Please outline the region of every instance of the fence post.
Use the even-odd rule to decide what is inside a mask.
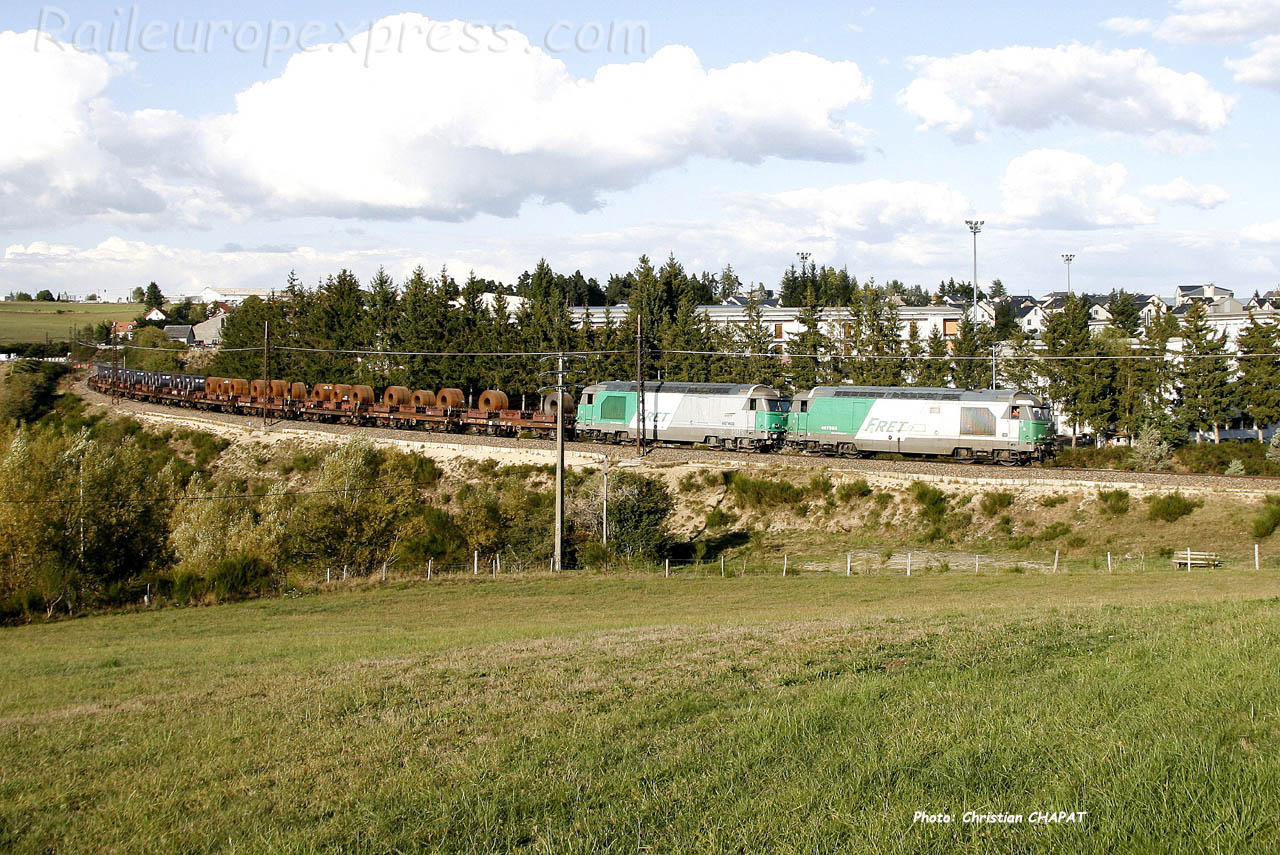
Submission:
[[[979,566],[980,556],[977,554],[975,554],[975,574],[979,574]]]
[[[670,573],[670,559],[667,557],[664,561],[664,577],[669,577]]]
[[[784,553],[783,577],[787,577],[788,561],[788,556]]]
[[[430,580],[432,579],[433,562],[433,557],[429,557],[428,570],[427,579]]]
[[[1187,568],[1187,572],[1190,573],[1191,571],[1191,550],[1189,546],[1186,551]]]
[[[912,556],[911,552],[908,552],[907,557],[906,574],[908,577],[911,576],[912,564]]]
[[[327,584],[331,582],[331,568],[326,567],[326,582]]]
[[[1112,564],[1112,558],[1111,553],[1109,550],[1107,553],[1107,559],[1108,573],[1113,573]]]
[[[1059,564],[1059,550],[1055,550],[1054,562],[1053,567],[1053,573],[1057,575]]]
[[[1255,543],[1254,547],[1255,571],[1260,570],[1260,559],[1259,544]]]
[[[723,579],[725,576],[725,559],[722,553],[720,557],[720,565],[721,575]]]
[[[501,557],[499,553],[496,557],[495,576],[501,572]]]
[[[473,575],[478,575],[478,549],[473,552]]]
[[[846,553],[846,577],[851,576],[852,557],[850,553]]]

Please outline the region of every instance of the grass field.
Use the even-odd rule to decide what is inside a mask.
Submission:
[[[1280,845],[1280,579],[1268,572],[990,577],[658,579],[596,577],[430,583],[197,609],[167,609],[0,630],[0,849],[19,852],[632,852],[1275,851]],[[1081,824],[965,825],[964,812],[1088,811]],[[912,824],[915,810],[954,813],[950,826]]]
[[[146,309],[140,304],[114,303],[0,302],[0,345],[7,344],[67,340],[72,327],[96,324],[105,321],[132,321]]]

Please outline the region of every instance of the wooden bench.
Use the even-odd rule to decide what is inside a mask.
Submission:
[[[1192,567],[1199,567],[1212,568],[1221,566],[1221,561],[1217,553],[1201,552],[1186,550],[1173,552],[1172,561],[1176,568],[1184,568],[1190,571]]]

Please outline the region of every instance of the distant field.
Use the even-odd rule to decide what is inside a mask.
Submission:
[[[701,579],[565,578],[429,583],[199,609],[173,609],[0,630],[0,848],[7,851],[182,852],[954,852],[1277,851],[1280,770],[1280,579],[1270,573],[1195,574]],[[1080,825],[964,825],[963,812],[1088,811]],[[950,826],[912,824],[915,810],[956,814]]]
[[[37,342],[67,340],[72,327],[108,321],[131,321],[146,309],[140,304],[100,303],[0,302],[0,345],[7,344]]]

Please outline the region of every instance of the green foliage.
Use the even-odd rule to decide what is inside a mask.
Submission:
[[[1189,514],[1203,505],[1203,501],[1199,499],[1189,499],[1183,495],[1178,490],[1173,493],[1160,496],[1154,496],[1147,498],[1149,519],[1169,522],[1173,522]]]
[[[1267,495],[1262,507],[1252,523],[1252,533],[1255,538],[1261,539],[1271,536],[1280,524],[1280,496],[1274,495]]]
[[[1042,541],[1051,541],[1070,533],[1072,529],[1070,525],[1061,521],[1057,521],[1045,527],[1036,537]]]
[[[208,584],[219,601],[226,601],[264,595],[276,585],[276,577],[271,567],[258,555],[235,554],[218,562],[209,576]]]
[[[1158,471],[1167,467],[1171,452],[1170,444],[1164,440],[1157,425],[1149,422],[1141,428],[1130,449],[1132,459],[1139,469],[1147,471]]]
[[[33,422],[49,411],[54,404],[58,380],[67,372],[67,366],[61,363],[39,362],[31,360],[24,360],[13,364],[7,377],[0,381],[0,420],[11,420],[21,422]]]
[[[924,481],[914,481],[909,491],[919,506],[922,517],[928,522],[937,525],[943,523],[949,508],[949,498],[945,492]]]
[[[789,506],[799,503],[804,497],[805,491],[788,482],[764,478],[753,478],[740,472],[731,472],[729,476],[729,489],[736,502],[743,507],[752,508],[762,508]]]
[[[1224,474],[1228,476],[1242,476],[1246,475],[1246,470],[1242,460],[1238,458],[1233,458],[1224,471]]]
[[[1064,504],[1068,499],[1067,495],[1059,494],[1053,494],[1051,495],[1042,497],[1037,501],[1042,507],[1051,508]]]
[[[628,472],[620,472],[612,479],[610,489],[609,514],[610,545],[618,553],[639,560],[655,560],[663,556],[669,547],[670,537],[667,528],[667,520],[674,509],[674,500],[665,484],[660,480]]]
[[[872,494],[872,489],[866,480],[860,478],[852,482],[843,483],[837,488],[836,493],[838,499],[842,502],[847,504],[852,502],[855,499],[864,498]]]
[[[1114,517],[1127,514],[1130,506],[1130,495],[1127,490],[1118,489],[1107,491],[1099,491],[1098,496],[1102,512],[1108,516]]]
[[[718,507],[717,507],[708,512],[705,522],[705,528],[713,530],[722,529],[730,525],[737,520],[737,516]]]
[[[981,511],[988,517],[993,517],[1011,506],[1014,500],[1013,494],[1005,491],[988,491],[983,494],[980,504]]]

